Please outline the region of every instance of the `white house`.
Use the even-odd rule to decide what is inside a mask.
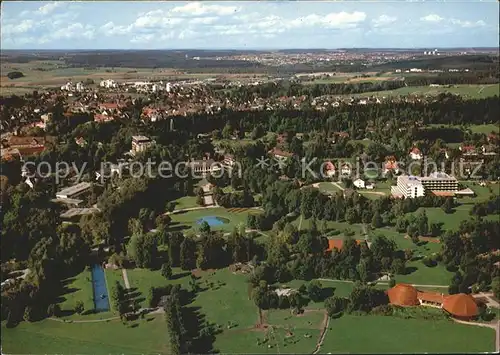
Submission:
[[[355,187],[360,188],[365,188],[365,181],[361,179],[355,179],[353,183]]]
[[[116,88],[118,86],[117,82],[112,79],[105,79],[107,80],[102,80],[100,83],[100,87],[109,88]]]
[[[341,167],[341,174],[344,175],[350,175],[352,172],[351,166],[348,164],[343,164]]]

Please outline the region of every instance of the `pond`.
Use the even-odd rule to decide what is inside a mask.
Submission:
[[[92,278],[94,301],[95,311],[110,311],[109,299],[104,270],[101,265],[95,264],[92,268]]]
[[[219,226],[224,224],[229,223],[229,220],[225,218],[221,217],[213,216],[205,216],[207,217],[203,217],[197,220],[196,223],[200,225],[201,224],[206,221],[209,225],[210,226]]]

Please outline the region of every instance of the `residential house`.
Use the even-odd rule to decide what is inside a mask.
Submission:
[[[75,142],[78,146],[83,147],[85,147],[87,145],[87,141],[82,137],[77,137],[79,138],[75,138]]]
[[[346,163],[343,163],[340,170],[341,175],[351,175],[352,171],[351,165]]]
[[[356,188],[363,189],[365,188],[365,181],[361,179],[357,179],[353,181],[353,184]]]
[[[409,155],[412,160],[419,160],[423,159],[423,156],[421,152],[417,147],[413,147],[410,152]]]
[[[384,165],[384,174],[388,173],[390,171],[397,174],[399,172],[399,168],[395,157],[393,156],[387,156]]]
[[[268,152],[274,157],[280,159],[287,159],[292,157],[293,155],[292,153],[285,151],[275,147],[271,150]]]
[[[199,176],[203,176],[221,171],[223,168],[222,164],[219,162],[217,162],[212,159],[205,159],[201,160],[193,160],[187,164],[191,169],[191,170],[195,175]]]
[[[153,145],[155,143],[151,139],[145,136],[140,135],[138,136],[132,136],[132,144],[131,153],[134,155],[138,153],[143,152]]]
[[[327,177],[331,177],[335,175],[336,171],[335,165],[330,161],[328,161],[324,163],[324,173],[325,173]]]
[[[477,151],[475,147],[471,145],[463,145],[459,147],[459,149],[462,153],[463,156],[475,156],[477,155]]]

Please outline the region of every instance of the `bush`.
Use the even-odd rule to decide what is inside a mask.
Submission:
[[[82,301],[78,301],[75,306],[75,312],[79,314],[82,314],[84,311],[84,305]]]
[[[389,316],[393,315],[393,309],[391,305],[387,304],[388,305],[383,305],[377,306],[372,309],[371,313],[375,315]]]
[[[437,265],[437,261],[434,258],[430,257],[424,257],[422,260],[422,262],[425,266],[430,267],[435,267]]]
[[[12,80],[15,79],[19,78],[24,77],[24,74],[22,72],[18,71],[12,71],[14,72],[9,72],[7,75],[8,78]]]
[[[391,288],[395,286],[396,284],[396,283],[395,279],[391,278],[389,281],[389,287]]]

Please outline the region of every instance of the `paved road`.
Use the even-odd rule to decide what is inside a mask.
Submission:
[[[127,272],[125,268],[122,268],[122,274],[125,286],[126,289],[130,289],[130,286],[128,277]]]

